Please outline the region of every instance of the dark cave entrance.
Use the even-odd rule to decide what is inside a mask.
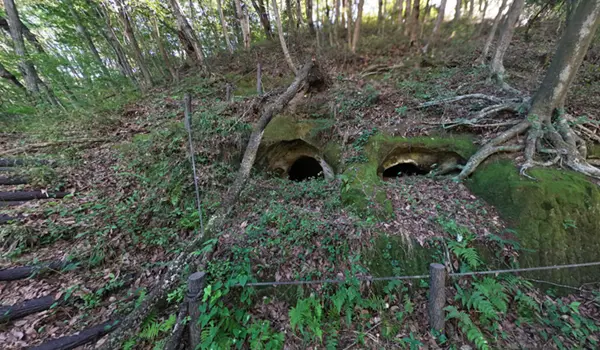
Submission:
[[[323,169],[320,164],[315,158],[307,156],[302,156],[295,160],[295,161],[289,169],[288,171],[289,179],[293,181],[301,181],[308,180],[314,178],[324,178]]]
[[[427,175],[431,170],[426,170],[420,167],[413,163],[400,163],[389,168],[384,170],[383,174],[383,178],[391,178],[407,176],[423,175]]]

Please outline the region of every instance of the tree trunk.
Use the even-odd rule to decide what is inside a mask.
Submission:
[[[315,28],[313,20],[313,9],[312,0],[305,0],[307,21],[310,33],[313,35],[315,34]]]
[[[119,0],[118,3],[120,16],[124,27],[124,33],[130,46],[131,46],[134,56],[134,58],[142,74],[144,87],[148,88],[152,86],[152,79],[149,71],[147,67],[133,30],[128,13],[123,0]]]
[[[296,11],[297,15],[296,14],[297,20],[297,27],[299,28],[304,22],[302,12],[301,4],[301,0],[295,0],[296,7]]]
[[[470,0],[469,3],[469,19],[472,19],[474,14],[475,0]]]
[[[483,30],[486,23],[486,15],[488,8],[489,4],[489,0],[483,0],[484,4],[482,12],[482,18],[476,35],[478,38],[481,34]],[[505,5],[505,0],[503,0],[503,1]]]
[[[352,10],[353,0],[346,0],[347,20],[347,36],[348,48],[352,49],[352,41],[353,43],[352,36],[352,32],[353,28],[352,23],[353,23]]]
[[[335,44],[337,45],[339,37],[339,28],[341,24],[341,20],[342,14],[340,13],[341,9],[341,0],[334,0],[335,2],[335,17],[333,30],[334,40]]]
[[[378,9],[377,24],[378,30],[380,33],[383,20],[383,0],[378,0]]]
[[[286,60],[290,68],[295,75],[297,74],[297,70],[295,65],[288,50],[285,39],[282,26],[277,3],[277,0],[272,0],[274,14],[281,46]]]
[[[484,45],[484,47],[480,56],[477,61],[478,64],[483,64],[487,59],[491,45],[493,41],[499,25],[503,15],[503,12],[507,4],[507,0],[502,0],[498,13],[494,20],[492,27]]]
[[[266,39],[272,39],[273,35],[267,10],[266,9],[264,4],[264,0],[251,0],[253,6],[258,15],[266,37],[268,38]]]
[[[288,19],[288,32],[292,33],[292,29],[295,26],[294,21],[292,2],[291,0],[286,0],[286,12]]]
[[[207,70],[204,64],[204,55],[200,41],[199,41],[189,23],[182,13],[178,0],[168,0],[172,11],[175,16],[179,31],[178,35],[184,49],[187,53],[189,58],[199,66],[203,71]]]
[[[26,93],[27,93],[27,89],[23,86],[13,74],[6,69],[2,63],[0,63],[0,77],[9,81],[19,89]]]
[[[434,27],[432,32],[429,38],[427,43],[423,48],[423,53],[426,54],[428,50],[429,46],[431,46],[435,45],[435,41],[437,40],[439,31],[444,19],[445,11],[447,0],[441,0],[440,9],[439,7],[438,14]]]
[[[406,7],[404,15],[405,25],[404,30],[404,34],[405,36],[409,36],[412,28],[412,0],[406,0]],[[418,0],[413,0],[416,1],[420,1]]]
[[[415,0],[413,3],[413,8],[411,12],[411,16],[410,41],[410,46],[412,46],[417,45],[419,30],[420,20],[419,22],[420,8],[420,0]]]
[[[237,17],[241,28],[242,32],[244,46],[245,50],[250,48],[250,32],[249,19],[246,6],[244,3],[243,7],[241,0],[235,0],[236,12]]]
[[[402,26],[403,20],[403,14],[404,0],[398,0],[398,19],[398,26],[399,28]]]
[[[581,2],[573,14],[571,20],[558,44],[555,54],[538,91],[533,96],[527,119],[505,132],[482,147],[467,163],[459,176],[462,180],[472,173],[481,162],[494,153],[494,149],[498,149],[498,145],[505,142],[529,129],[525,147],[525,163],[521,169],[522,174],[528,168],[540,163],[533,159],[535,154],[541,151],[540,147],[544,147],[539,140],[543,138],[553,147],[562,163],[576,171],[600,179],[600,169],[589,164],[585,158],[585,148],[578,148],[583,141],[573,132],[566,119],[561,114],[568,91],[585,56],[595,33],[600,25],[600,0],[590,0]],[[557,123],[552,122],[552,116],[557,116]]]
[[[23,75],[26,87],[29,92],[35,96],[39,95],[40,91],[40,88],[38,84],[39,78],[36,70],[27,53],[23,37],[23,30],[17,9],[13,0],[4,0],[5,9],[8,19],[9,26],[15,52],[19,58],[19,67]]]
[[[223,33],[226,46],[230,53],[233,53],[233,47],[230,41],[227,23],[225,19],[222,7],[222,0],[217,0],[217,7],[220,20]]]
[[[352,44],[351,49],[354,54],[356,51],[357,44],[360,36],[360,29],[364,4],[364,0],[359,0],[357,12],[357,18],[354,27],[354,32],[352,40]]]
[[[164,46],[160,32],[160,31],[156,17],[152,17],[152,20],[154,28],[153,35],[156,42],[163,60],[171,76],[172,82],[177,83],[178,81],[178,75],[176,71],[170,62],[169,55],[167,51]]]
[[[77,31],[80,35],[87,45],[98,66],[104,75],[108,77],[110,74],[95,45],[87,29],[84,25],[79,15],[75,9],[72,2],[70,2],[68,7],[73,18],[75,22]]]
[[[507,17],[506,24],[498,40],[498,43],[495,54],[492,60],[491,69],[491,74],[493,79],[500,83],[503,83],[505,70],[503,64],[504,56],[509,46],[513,36],[515,27],[524,5],[524,0],[514,0],[514,1],[509,10]]]
[[[461,16],[462,0],[455,0],[457,1],[455,9],[455,13],[454,20],[452,20],[456,23],[460,20]]]

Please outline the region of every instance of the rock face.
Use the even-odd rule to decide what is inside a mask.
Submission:
[[[511,161],[498,161],[486,165],[477,171],[467,183],[472,192],[496,207],[505,220],[515,229],[518,240],[525,249],[519,259],[522,266],[543,266],[600,261],[600,188],[581,175],[570,171],[551,169],[534,169],[528,172],[536,181],[521,177]],[[534,277],[558,283],[577,285],[598,280],[598,266],[573,269],[556,270],[545,272],[536,272]]]

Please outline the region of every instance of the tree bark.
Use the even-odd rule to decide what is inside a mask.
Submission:
[[[265,7],[264,0],[251,0],[253,6],[258,15],[266,37],[269,39],[273,39],[273,34],[271,28],[270,20],[269,19],[268,12]]]
[[[469,0],[469,19],[472,19],[474,14],[475,0]]]
[[[492,27],[484,45],[484,47],[480,56],[477,61],[478,64],[483,64],[487,59],[491,45],[493,41],[499,25],[502,18],[504,9],[506,8],[507,0],[502,0],[498,13],[494,20]]]
[[[347,36],[348,48],[352,49],[352,42],[353,44],[352,36],[352,32],[353,28],[352,23],[353,25],[352,8],[353,0],[346,0],[347,20]]]
[[[455,0],[457,1],[455,9],[455,13],[454,20],[453,20],[456,24],[461,18],[461,12],[462,4],[462,0]]]
[[[477,33],[477,36],[480,36],[484,28],[486,21],[486,14],[488,9],[489,3],[489,1],[488,0],[484,0],[483,2],[484,4],[482,12],[482,16]],[[481,7],[481,2],[480,4],[480,9]],[[504,3],[505,0],[503,0]]]
[[[406,7],[404,15],[405,26],[404,27],[404,34],[405,36],[409,36],[412,28],[412,0],[406,0]],[[413,0],[416,1],[420,1],[418,0]]]
[[[313,35],[315,34],[315,26],[313,20],[313,7],[312,0],[305,0],[306,11],[307,21],[310,33]]]
[[[295,26],[294,21],[294,17],[293,13],[294,13],[292,4],[292,0],[286,0],[286,14],[288,18],[288,32],[292,33],[292,28],[296,27]]]
[[[27,90],[12,73],[7,70],[1,62],[0,64],[0,77],[9,81],[19,89],[26,93],[27,93]]]
[[[410,46],[413,46],[417,45],[418,38],[419,32],[419,27],[420,23],[419,19],[420,11],[420,0],[414,0],[413,3],[413,8],[411,12],[410,37]]]
[[[128,42],[132,49],[136,63],[142,74],[143,80],[143,85],[146,89],[152,86],[152,80],[151,76],[144,59],[140,48],[137,41],[133,28],[131,25],[130,18],[124,3],[123,4],[123,0],[118,0],[117,3],[119,7],[119,12],[122,23],[124,27],[124,32]],[[104,2],[102,6],[106,6]]]
[[[439,8],[438,13],[434,27],[426,45],[423,48],[423,53],[427,53],[429,47],[435,45],[435,41],[437,40],[439,31],[443,22],[447,0],[441,0],[441,3]]]
[[[179,32],[179,38],[185,51],[187,52],[189,58],[204,71],[206,70],[204,62],[204,55],[201,44],[195,33],[187,20],[182,13],[178,0],[168,0],[172,11],[176,18]]]
[[[296,7],[296,11],[297,15],[296,14],[297,20],[297,27],[299,28],[304,22],[302,12],[301,4],[301,0],[295,0]]]
[[[87,29],[84,25],[79,15],[75,9],[71,1],[68,6],[71,14],[75,22],[76,30],[87,45],[98,66],[104,75],[108,77],[110,74],[95,45]]]
[[[217,0],[217,7],[220,20],[224,38],[225,42],[227,48],[230,53],[233,53],[233,47],[230,41],[227,23],[225,19],[222,7],[222,0]]]
[[[39,95],[40,91],[38,74],[34,66],[27,53],[23,37],[23,29],[14,0],[4,0],[5,10],[7,14],[11,38],[12,39],[15,52],[19,57],[19,67],[23,75],[26,87],[29,92],[30,93],[35,96]]]
[[[524,0],[514,0],[508,12],[507,17],[506,24],[498,40],[498,43],[495,54],[492,60],[491,69],[491,74],[493,79],[500,83],[504,82],[504,77],[505,69],[503,65],[504,56],[512,40],[516,24],[524,6]]]
[[[9,306],[0,306],[0,323],[8,322],[14,320],[19,319],[28,315],[49,309],[53,304],[57,301],[55,295],[47,295],[39,298],[27,300],[21,303]]]
[[[288,50],[285,39],[282,26],[277,3],[277,0],[272,0],[273,8],[276,24],[277,24],[278,34],[280,42],[284,56],[290,68],[295,75],[297,74],[297,70],[295,65]]]
[[[352,44],[351,49],[353,53],[355,53],[359,38],[360,38],[360,28],[362,20],[362,16],[364,4],[364,0],[359,0],[357,12],[357,16],[356,21],[354,27],[354,32],[352,40]]]
[[[246,5],[242,4],[241,0],[234,0],[236,8],[236,13],[242,32],[244,46],[245,50],[250,48],[250,30],[249,19]]]
[[[398,25],[399,29],[402,25],[403,21],[403,14],[404,0],[398,0],[397,5],[398,11],[398,15],[397,19],[398,21]]]
[[[334,39],[334,43],[337,45],[339,37],[339,28],[341,24],[341,20],[342,14],[340,13],[341,9],[341,0],[334,0],[335,2],[335,15],[333,31]]]

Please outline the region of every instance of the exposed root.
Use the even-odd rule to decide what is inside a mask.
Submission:
[[[372,65],[368,67],[360,73],[360,76],[364,78],[365,77],[372,75],[378,74],[389,71],[405,67],[405,63],[402,63],[391,66],[380,64]]]
[[[442,104],[457,102],[462,100],[471,99],[480,99],[489,101],[493,103],[500,104],[506,103],[503,100],[494,96],[482,94],[467,94],[469,95],[464,95],[427,102],[422,104],[417,107],[420,108],[425,108]]]

